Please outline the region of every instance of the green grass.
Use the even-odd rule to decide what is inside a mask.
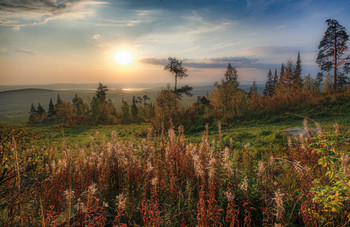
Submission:
[[[104,139],[108,140],[111,138],[111,134],[114,130],[118,136],[116,137],[133,141],[139,140],[143,138],[147,135],[147,129],[152,125],[144,123],[142,124],[131,124],[109,125],[76,125],[72,126],[58,125],[34,126],[26,126],[25,129],[38,136],[37,141],[38,145],[44,145],[49,143],[50,145],[59,146],[63,143],[63,140],[65,140],[66,144],[75,146],[75,144],[84,145],[88,145],[91,137],[99,137],[99,139]]]

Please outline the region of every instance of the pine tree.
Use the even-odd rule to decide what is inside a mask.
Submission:
[[[267,80],[265,86],[265,88],[263,92],[263,95],[267,97],[268,96],[272,96],[274,91],[274,80],[272,76],[272,72],[271,69],[270,69],[267,76]]]
[[[51,97],[49,102],[48,109],[48,116],[51,117],[55,115],[56,113],[56,109],[54,104],[53,103],[52,99]]]
[[[168,59],[169,63],[164,67],[164,70],[168,70],[169,71],[175,75],[175,80],[174,91],[177,95],[177,82],[178,78],[181,79],[188,76],[187,71],[187,67],[186,69],[183,65],[182,67],[182,61],[180,61],[174,57],[169,57]]]
[[[319,66],[321,70],[329,72],[333,67],[333,86],[335,90],[337,88],[338,72],[338,67],[342,64],[344,64],[344,72],[348,72],[350,63],[344,63],[344,61],[339,61],[344,51],[347,47],[346,43],[350,36],[346,33],[346,29],[341,25],[340,25],[338,21],[333,19],[327,19],[326,22],[328,27],[318,47],[319,51],[316,62]]]

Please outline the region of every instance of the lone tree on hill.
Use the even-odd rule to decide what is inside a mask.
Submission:
[[[338,81],[338,67],[345,62],[340,59],[343,53],[347,48],[346,42],[348,41],[349,37],[344,27],[337,22],[339,21],[332,19],[327,19],[326,22],[328,27],[318,47],[319,51],[316,62],[319,66],[321,70],[329,72],[333,67],[333,88],[336,89]],[[343,69],[346,73],[350,71],[350,63],[344,63]]]
[[[169,57],[168,59],[169,63],[164,67],[164,70],[168,70],[169,71],[175,75],[175,78],[174,93],[181,97],[182,92],[188,96],[192,96],[191,90],[193,89],[193,88],[187,85],[179,89],[177,89],[177,80],[178,78],[181,79],[188,76],[187,72],[187,68],[186,68],[182,65],[182,61],[180,61],[174,57]]]

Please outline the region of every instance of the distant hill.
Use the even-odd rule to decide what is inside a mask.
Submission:
[[[20,93],[35,92],[33,93],[38,92],[51,92],[54,90],[39,88],[24,88],[22,89],[18,89],[10,90],[0,91],[0,95],[3,94]]]
[[[55,104],[56,102],[58,93],[62,100],[71,102],[72,99],[76,93],[85,100],[88,104],[94,95],[97,85],[87,84],[78,85],[76,84],[60,85],[42,85],[34,86],[30,88],[21,86],[0,86],[0,121],[7,121],[15,123],[25,123],[28,119],[30,107],[32,103],[36,106],[40,103],[47,111],[48,104],[51,97]],[[131,104],[133,96],[142,96],[146,94],[151,98],[151,102],[154,102],[155,98],[160,90],[167,87],[164,85],[154,84],[154,86],[150,86],[150,84],[138,84],[141,86],[132,85],[128,86],[124,85],[113,86],[108,86],[109,90],[106,97],[111,100],[115,107],[119,110],[122,100],[123,99]],[[188,106],[197,100],[197,96],[204,96],[211,93],[216,88],[212,85],[203,85],[199,86],[193,86],[193,97],[183,97],[182,102],[184,106]],[[239,86],[247,92],[249,91],[250,84],[242,84]],[[264,88],[263,84],[258,84],[258,89],[261,94]]]

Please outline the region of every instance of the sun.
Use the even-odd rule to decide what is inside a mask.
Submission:
[[[126,51],[122,50],[124,51],[121,51],[117,52],[114,56],[115,61],[121,65],[127,65],[133,62],[133,58],[130,52]]]

